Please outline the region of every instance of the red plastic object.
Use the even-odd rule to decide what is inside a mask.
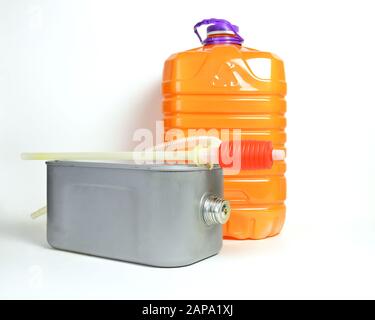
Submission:
[[[244,140],[240,141],[226,141],[222,142],[219,148],[219,165],[223,168],[232,168],[244,170],[254,170],[271,169],[273,164],[272,155],[273,146],[271,141]],[[236,168],[237,163],[241,168]]]

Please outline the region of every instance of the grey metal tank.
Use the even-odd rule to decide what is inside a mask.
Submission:
[[[222,224],[228,220],[230,213],[229,203],[223,199],[223,175],[220,167],[211,168],[183,165],[138,165],[118,163],[103,163],[60,161],[48,161],[47,166],[47,241],[54,248],[125,261],[161,267],[177,267],[191,264],[217,254],[222,246]]]

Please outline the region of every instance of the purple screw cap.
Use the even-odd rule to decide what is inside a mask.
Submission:
[[[194,31],[197,35],[201,43],[205,45],[212,44],[234,44],[241,45],[244,40],[238,33],[239,29],[238,26],[232,24],[228,21],[223,19],[218,19],[212,18],[210,19],[205,19],[201,21],[194,26]],[[208,25],[207,29],[207,33],[208,37],[203,41],[198,31],[198,28],[204,25]],[[209,35],[220,34],[221,31],[224,35],[216,36],[211,36]],[[226,34],[231,34],[229,35],[225,35]]]

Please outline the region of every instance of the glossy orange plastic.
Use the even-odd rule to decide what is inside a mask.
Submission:
[[[286,87],[283,62],[273,54],[248,48],[235,44],[213,44],[172,55],[165,63],[163,78],[163,106],[165,130],[176,128],[181,129],[188,135],[188,129],[241,129],[241,140],[271,140],[275,149],[285,149],[286,103],[285,99]],[[225,198],[231,201],[232,212],[230,220],[224,227],[224,237],[236,239],[260,239],[276,235],[281,231],[285,218],[286,181],[284,175],[286,168],[285,161],[277,161],[271,170],[242,171],[237,175],[225,175],[224,184]]]

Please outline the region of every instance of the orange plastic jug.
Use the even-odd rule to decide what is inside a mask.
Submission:
[[[191,135],[192,129],[197,129],[196,134],[202,135],[202,129],[209,134],[220,132],[224,129],[230,129],[229,139],[233,138],[233,129],[240,129],[242,140],[270,140],[276,149],[285,149],[286,136],[285,132],[286,120],[285,116],[286,108],[286,86],[283,62],[276,55],[242,46],[243,39],[239,36],[237,27],[222,19],[209,19],[199,22],[194,29],[204,46],[172,55],[165,63],[163,77],[163,107],[165,132],[175,129],[181,129],[186,136]],[[276,235],[281,231],[285,220],[286,179],[284,175],[286,168],[285,161],[277,161],[271,170],[240,171],[237,175],[229,175],[225,173],[224,184],[225,198],[231,201],[232,212],[230,220],[224,227],[224,237],[235,239],[260,239]],[[202,40],[198,31],[201,25],[207,25],[207,38]]]

